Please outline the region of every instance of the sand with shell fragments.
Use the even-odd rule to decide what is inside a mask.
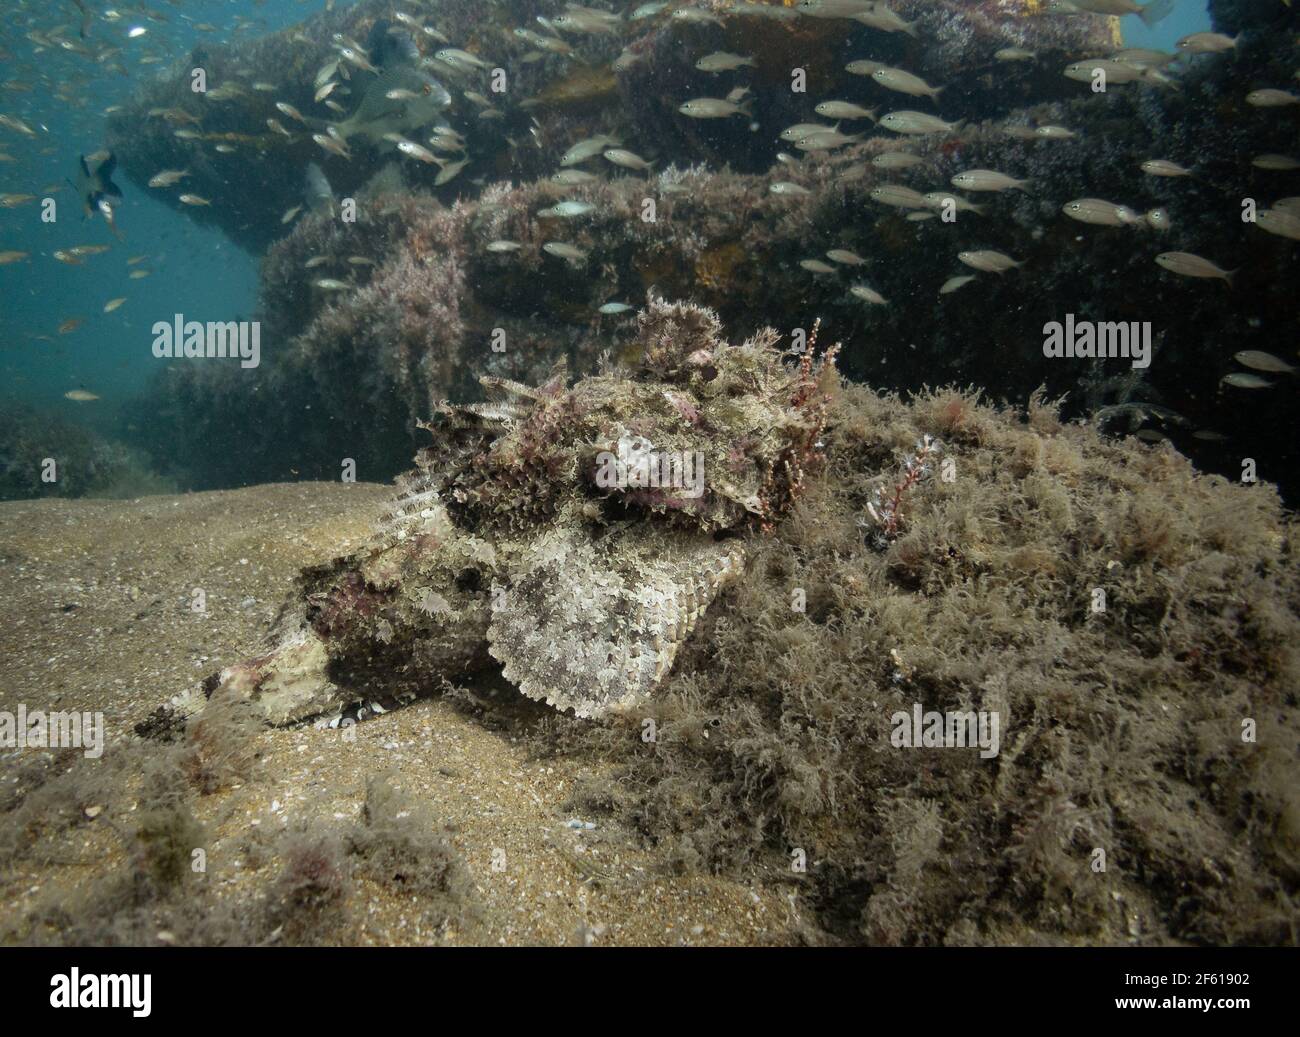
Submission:
[[[473,883],[474,917],[463,924],[426,929],[418,902],[361,880],[350,893],[353,940],[368,944],[641,944],[786,942],[799,923],[787,886],[668,874],[632,836],[600,820],[594,829],[574,828],[564,803],[586,764],[570,759],[534,760],[506,725],[486,724],[436,697],[364,722],[348,734],[306,726],[259,733],[260,763],[251,781],[194,800],[195,815],[208,829],[208,878],[219,897],[255,907],[276,867],[243,865],[233,847],[254,829],[270,832],[307,821],[324,828],[356,822],[370,778],[387,773],[445,824]],[[48,500],[0,503],[0,709],[57,709],[104,713],[106,755],[142,746],[131,728],[163,701],[212,671],[258,649],[303,565],[322,562],[363,542],[390,492],[379,485],[300,483],[128,501]],[[11,917],[75,898],[88,876],[123,864],[121,845],[110,826],[129,827],[132,802],[125,800],[73,829],[60,858],[25,858],[0,879],[0,909]],[[13,783],[23,755],[45,749],[0,749],[0,782]]]

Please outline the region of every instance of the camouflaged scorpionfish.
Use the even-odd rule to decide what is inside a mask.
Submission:
[[[538,388],[486,378],[487,404],[439,407],[442,420],[426,426],[436,443],[419,451],[415,469],[398,479],[398,500],[371,543],[349,556],[303,573],[300,598],[287,612],[269,652],[230,667],[204,682],[205,695],[222,688],[256,703],[268,722],[279,725],[313,717],[363,716],[493,665],[524,694],[587,718],[628,707],[652,692],[669,671],[679,649],[723,584],[742,570],[747,541],[787,510],[810,467],[819,463],[827,397],[818,384],[829,363],[784,362],[769,329],[738,347],[724,343],[716,314],[692,305],[652,299],[638,318],[639,361],[632,368],[587,377],[567,389],[562,369]],[[197,691],[165,708],[173,718],[195,711],[204,701]]]

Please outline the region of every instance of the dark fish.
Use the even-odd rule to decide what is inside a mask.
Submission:
[[[116,168],[116,159],[111,151],[103,150],[88,156],[80,155],[77,179],[72,185],[83,202],[86,217],[99,212],[114,233],[118,234],[113,215],[113,200],[121,199],[122,194],[111,178]]]

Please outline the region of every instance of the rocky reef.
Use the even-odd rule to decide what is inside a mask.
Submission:
[[[174,65],[109,120],[109,138],[126,175],[142,187],[162,168],[190,170],[182,187],[159,195],[180,209],[181,190],[200,194],[213,204],[186,214],[221,227],[231,238],[258,253],[283,233],[281,214],[302,202],[304,169],[318,162],[339,197],[354,195],[393,148],[389,142],[350,137],[348,158],[325,150],[311,138],[329,122],[341,123],[364,96],[371,73],[343,64],[344,85],[317,101],[314,75],[338,56],[337,37],[367,43],[375,24],[408,33],[430,69],[451,91],[446,117],[468,140],[467,169],[437,193],[444,202],[500,179],[535,180],[550,172],[573,141],[596,132],[617,133],[650,149],[662,164],[705,161],[747,172],[761,172],[772,163],[771,133],[752,133],[742,122],[706,128],[676,112],[681,100],[716,88],[720,78],[694,69],[695,55],[721,49],[753,54],[756,63],[752,118],[774,129],[808,116],[812,98],[860,94],[864,82],[843,67],[863,55],[943,79],[962,78],[963,90],[951,92],[950,118],[971,118],[1073,93],[1054,71],[1073,54],[1114,47],[1115,31],[1105,17],[1049,18],[1036,15],[1037,4],[905,0],[894,5],[912,31],[849,30],[850,20],[800,16],[791,4],[709,2],[698,6],[709,21],[670,17],[669,11],[603,31],[539,38],[535,18],[563,15],[566,6],[558,0],[529,0],[504,6],[452,0],[415,15],[435,36],[397,20],[391,0],[365,0],[352,6],[312,16],[299,25],[238,46],[204,45]],[[1006,45],[1034,49],[1045,63],[1041,71],[1008,78],[993,53]],[[467,66],[437,61],[447,39],[484,64]],[[413,186],[434,188],[439,170],[411,161],[407,170]],[[791,91],[791,72],[798,67],[808,75],[806,92]],[[486,86],[493,68],[506,72],[502,90]],[[194,70],[204,71],[204,91],[195,91]],[[280,105],[289,105],[302,119],[286,114]],[[467,89],[491,104],[466,98]]]
[[[1292,691],[1300,671],[1300,585],[1295,524],[1272,487],[1201,474],[1168,444],[1108,439],[1090,425],[1062,422],[1057,404],[1035,393],[1024,407],[993,406],[974,392],[928,391],[907,402],[849,383],[804,355],[781,360],[769,336],[729,347],[715,318],[698,308],[655,303],[638,322],[639,359],[566,386],[558,377],[534,389],[491,380],[488,403],[449,409],[380,533],[353,555],[306,571],[298,603],[271,649],[210,679],[204,717],[251,704],[264,719],[287,722],[362,699],[352,718],[442,691],[527,738],[537,755],[586,768],[564,808],[633,834],[663,869],[793,883],[796,911],[784,940],[894,944],[1277,944],[1295,942],[1292,904],[1300,877],[1294,750],[1300,719]],[[707,493],[683,500],[675,490],[599,486],[590,450],[629,438],[705,450]],[[151,734],[205,702],[192,694],[145,726]],[[931,738],[907,725],[933,715],[948,734]],[[531,710],[519,690],[565,712]]]
[[[147,456],[84,426],[66,421],[11,399],[0,410],[0,500],[16,500],[42,497],[131,496],[172,491],[175,487],[152,472]]]
[[[442,70],[453,97],[444,117],[464,140],[466,168],[439,184],[447,167],[402,157],[385,143],[358,139],[351,159],[327,153],[273,103],[320,113],[310,94],[313,70],[332,55],[331,34],[363,36],[390,11],[380,3],[320,16],[247,50],[211,58],[210,82],[243,84],[215,102],[191,93],[179,73],[156,84],[115,122],[127,174],[142,180],[162,166],[186,167],[215,204],[190,211],[264,253],[260,315],[269,338],[260,372],[170,372],[143,406],[172,416],[178,433],[162,463],[190,486],[219,486],[298,476],[331,477],[352,457],[368,479],[395,475],[417,444],[413,430],[441,398],[475,399],[477,373],[535,381],[561,356],[580,374],[631,340],[621,305],[638,304],[651,289],[713,307],[736,334],[806,326],[819,315],[828,336],[846,343],[841,368],[856,379],[907,392],[945,383],[982,385],[995,397],[1023,401],[1041,385],[1074,417],[1096,417],[1107,430],[1168,438],[1205,468],[1237,475],[1247,461],[1291,495],[1295,437],[1280,436],[1294,387],[1285,373],[1268,389],[1223,384],[1243,349],[1295,360],[1286,344],[1300,313],[1290,290],[1297,247],[1282,228],[1242,219],[1293,192],[1296,172],[1262,167],[1255,159],[1294,147],[1296,108],[1248,105],[1250,90],[1289,81],[1294,12],[1219,4],[1213,14],[1243,28],[1234,49],[1195,56],[1099,94],[1060,73],[1068,60],[1115,51],[1112,23],[1096,16],[1051,17],[1006,4],[898,4],[912,31],[887,31],[761,4],[702,8],[712,21],[661,16],[531,49],[498,8],[440,7],[439,32],[510,72],[505,93],[482,95],[488,70]],[[804,151],[773,138],[787,123],[807,121],[822,98],[839,96],[871,107],[941,113],[948,129],[910,136],[879,128],[839,147]],[[1045,357],[1044,327],[1071,318],[1150,334],[1150,367],[1129,360]],[[283,223],[280,213],[302,207],[304,167],[320,163],[336,198],[356,196],[356,223],[310,209]],[[945,89],[936,98],[903,96],[845,68],[862,59],[904,67]],[[599,157],[561,166],[567,148],[600,133],[654,162],[651,170],[627,171]],[[691,119],[676,110],[683,97],[747,86],[745,118]],[[229,157],[214,151],[220,134],[269,117],[291,125],[271,146],[237,144]],[[1163,252],[1194,252],[1233,272],[1230,283],[1177,276],[1154,261]],[[1077,222],[1062,207],[1078,198],[1104,198],[1137,218],[1109,226]],[[1024,188],[976,193],[953,187],[953,176],[984,168],[1022,179]],[[694,69],[696,57],[719,47],[753,54],[755,65],[716,76]],[[994,249],[1020,264],[1001,273],[970,270],[957,255]],[[246,451],[214,458],[209,437],[231,426],[248,430]],[[1138,168],[1149,157],[1180,164],[1192,175],[1161,178]],[[165,112],[184,108],[202,127],[178,139]],[[356,72],[326,100],[364,92],[369,73]],[[995,58],[1007,46],[1035,52],[1034,61]],[[807,72],[806,93],[790,90],[790,68]]]

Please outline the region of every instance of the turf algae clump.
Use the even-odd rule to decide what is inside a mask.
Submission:
[[[567,808],[631,824],[681,870],[783,875],[800,889],[799,939],[886,944],[1117,943],[1290,943],[1300,860],[1293,750],[1300,723],[1292,690],[1300,673],[1300,583],[1294,525],[1272,489],[1201,475],[1169,447],[1103,439],[1088,426],[1060,423],[1055,407],[1036,395],[1024,411],[993,408],[972,392],[928,391],[908,403],[845,385],[828,411],[827,462],[771,536],[752,544],[745,574],[689,644],[659,693],[630,716],[591,726],[553,717],[534,736],[539,754],[601,759],[613,768],[588,779]],[[1001,749],[991,760],[973,748],[900,748],[891,739],[895,717],[919,706],[926,712],[988,713],[1001,718]],[[896,537],[883,542],[866,510],[877,488],[897,483],[905,458],[926,435],[944,442],[943,466],[911,490]]]
[[[537,388],[493,376],[483,379],[487,403],[439,406],[439,420],[426,426],[435,442],[418,453],[415,469],[399,480],[396,503],[368,546],[303,575],[301,594],[267,652],[210,677],[202,690],[251,701],[269,723],[281,724],[349,709],[347,718],[387,709],[453,678],[495,667],[525,695],[589,718],[630,707],[654,692],[719,589],[739,575],[749,544],[788,512],[822,461],[831,362],[812,360],[811,348],[793,365],[775,349],[778,333],[766,329],[740,345],[727,344],[715,313],[653,297],[637,322],[638,363],[581,379],[569,387],[562,367]],[[194,693],[175,704],[181,716],[203,704]],[[143,727],[150,731],[175,719],[165,711]]]

